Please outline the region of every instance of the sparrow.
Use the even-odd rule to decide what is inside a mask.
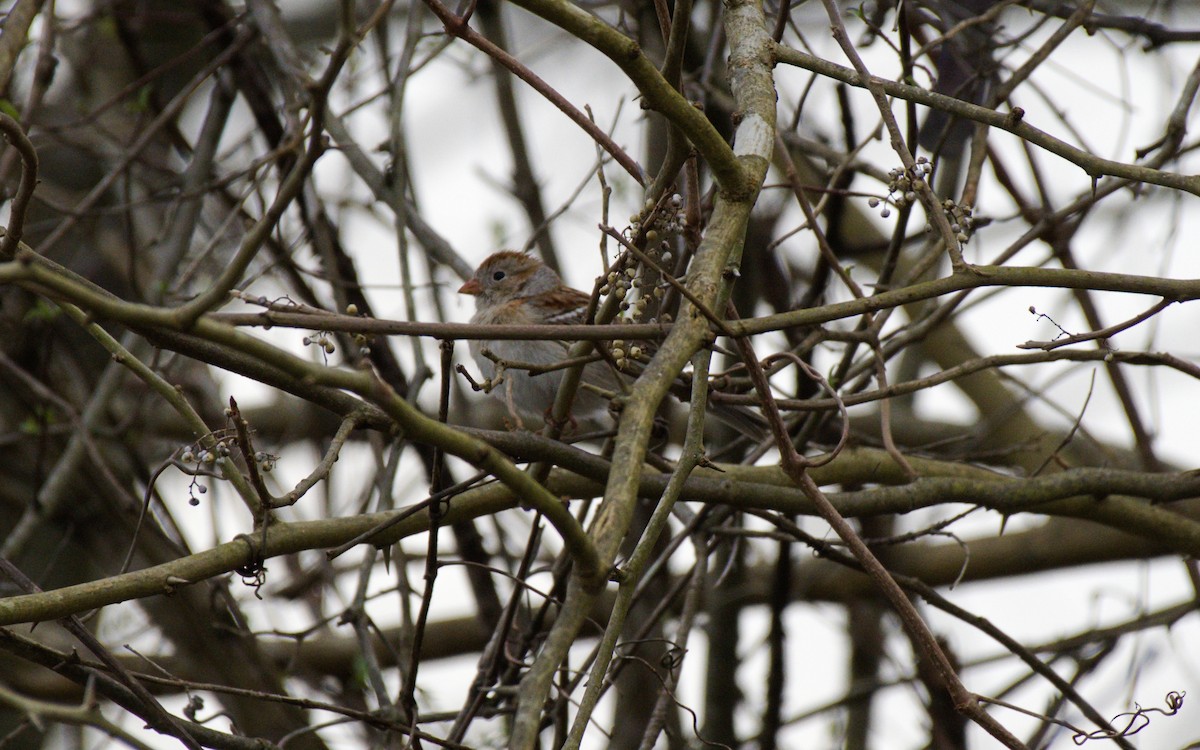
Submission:
[[[476,311],[469,322],[479,325],[585,324],[590,295],[565,285],[555,271],[533,256],[513,251],[499,251],[486,258],[458,291],[475,297]],[[493,381],[492,393],[505,401],[509,413],[520,427],[523,417],[545,417],[552,409],[565,368],[532,374],[527,367],[556,365],[568,357],[568,343],[557,340],[470,340],[470,352],[485,378]],[[584,365],[572,410],[572,420],[593,429],[605,427],[609,408],[609,398],[622,392],[621,376],[609,361],[601,359]],[[766,421],[750,408],[726,404],[708,406],[708,414],[750,437],[760,439],[767,434]]]

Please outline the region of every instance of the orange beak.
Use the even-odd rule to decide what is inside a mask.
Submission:
[[[458,289],[458,293],[469,295],[479,295],[482,291],[482,287],[474,277],[466,282]]]

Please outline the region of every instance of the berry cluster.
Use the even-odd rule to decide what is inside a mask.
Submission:
[[[970,237],[974,228],[973,209],[969,206],[961,206],[952,199],[945,199],[942,205],[946,216],[950,223],[950,227],[959,243],[966,244]]]
[[[365,334],[359,333],[355,333],[353,337],[354,343],[358,348],[359,355],[364,358],[369,357],[371,352],[370,345],[370,340]],[[349,303],[346,308],[346,314],[350,316],[359,316],[359,309],[357,305],[353,303]]]
[[[647,200],[641,211],[629,217],[629,228],[625,233],[632,242],[637,242],[644,238],[640,245],[646,255],[667,272],[671,272],[674,261],[674,248],[679,237],[689,225],[684,208],[683,197],[675,193],[655,206],[653,200]],[[650,323],[671,323],[671,315],[665,313],[657,318],[646,314],[651,301],[658,302],[665,296],[668,283],[660,278],[655,270],[638,263],[633,257],[625,256],[624,281],[617,279],[618,284],[624,284],[626,290],[641,286],[641,291],[631,303],[622,306],[622,311],[627,313],[630,319]],[[613,282],[613,275],[609,274],[607,279]]]
[[[320,347],[326,357],[334,353],[336,349],[332,334],[321,331],[312,336],[306,336],[301,340],[304,346],[314,345]]]
[[[653,200],[648,200],[642,210],[630,217],[630,234],[636,237],[645,227],[647,240],[647,245],[653,245],[661,239],[659,232],[672,237],[681,233],[687,226],[687,221],[684,209],[684,202],[682,196],[677,193],[670,196],[659,210],[655,211],[656,205]],[[649,226],[642,227],[649,217],[651,222]],[[655,232],[655,236],[650,235]]]
[[[303,337],[302,342],[304,346],[318,346],[325,361],[328,365],[328,357],[336,351],[336,345],[333,334],[325,331],[319,331],[312,335]],[[370,340],[367,335],[356,332],[353,336],[353,342],[358,348],[359,355],[364,358],[369,357],[371,351],[370,346]]]
[[[916,203],[918,199],[916,191],[924,187],[926,180],[933,170],[933,166],[926,157],[922,156],[916,158],[916,163],[912,169],[893,169],[889,171],[888,193],[886,199],[872,198],[867,203],[873,208],[879,206],[881,202],[886,203],[880,213],[881,217],[888,218],[891,212],[889,204],[901,209]]]
[[[643,348],[637,343],[631,343],[626,349],[626,342],[617,338],[611,342],[612,349],[611,352],[617,367],[623,370],[627,368],[631,359],[632,360],[638,361],[643,359]]]
[[[203,475],[216,476],[215,465],[218,460],[229,457],[238,447],[238,438],[235,430],[229,429],[211,434],[215,441],[211,449],[198,443],[185,446],[181,449],[179,457],[184,464],[195,464],[191,471],[192,479],[189,485],[189,504],[195,506],[199,504],[199,499],[196,495],[204,495],[209,490],[196,478]],[[272,472],[280,456],[257,450],[253,459],[263,473]]]
[[[601,295],[614,295],[619,302],[620,319],[629,322],[671,322],[671,314],[657,310],[669,285],[652,266],[640,262],[631,254],[626,254],[609,272],[600,290]],[[658,204],[648,200],[642,210],[630,216],[630,225],[625,235],[632,242],[640,243],[644,254],[669,273],[675,259],[674,250],[678,238],[688,226],[682,195],[674,194]],[[611,342],[611,353],[618,367],[624,369],[633,361],[644,361],[649,356],[642,345],[617,339]]]

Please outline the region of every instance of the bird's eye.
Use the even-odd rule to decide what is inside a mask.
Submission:
[[[492,275],[493,281],[500,281],[504,279],[506,275],[505,271],[500,270],[496,270]]]

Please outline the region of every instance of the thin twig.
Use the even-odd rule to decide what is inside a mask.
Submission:
[[[528,84],[566,115],[607,151],[639,185],[645,183],[644,171],[620,146],[582,112],[564,98],[561,94],[514,57],[469,27],[466,20],[457,16],[438,0],[424,0],[442,22],[448,33],[464,40],[498,62]]]
[[[22,161],[21,180],[11,205],[9,223],[0,242],[0,258],[13,259],[23,233],[27,210],[38,180],[38,158],[36,150],[18,122],[8,115],[0,112],[0,132],[19,153]],[[7,37],[8,24],[6,20],[4,37]],[[11,12],[8,20],[12,20]]]

